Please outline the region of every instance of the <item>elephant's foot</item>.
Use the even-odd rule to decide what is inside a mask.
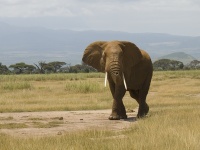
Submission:
[[[142,118],[146,116],[149,111],[149,107],[148,104],[144,103],[146,104],[139,106],[139,108],[137,116],[138,118]]]
[[[144,113],[138,113],[137,116],[137,118],[143,118],[148,114]]]
[[[118,115],[113,115],[111,114],[108,119],[111,120],[120,120],[120,116]]]
[[[127,115],[126,114],[124,115],[120,115],[114,114],[116,115],[112,114],[109,116],[109,120],[114,120],[127,119]]]
[[[112,110],[112,112],[110,116],[109,115],[109,120],[114,120],[127,119],[126,111],[124,106],[123,103],[121,105],[116,108],[117,107],[113,107]]]

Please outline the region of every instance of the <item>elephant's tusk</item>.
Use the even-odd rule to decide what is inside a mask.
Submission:
[[[105,86],[106,88],[107,78],[107,71],[105,74]]]
[[[127,89],[127,87],[124,75],[123,73],[123,80],[126,91]]]

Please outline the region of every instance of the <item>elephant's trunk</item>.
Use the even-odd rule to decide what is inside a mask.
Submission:
[[[106,68],[105,81],[105,88],[106,86],[108,72],[109,74],[112,78],[112,79],[114,82],[116,86],[121,85],[122,85],[122,83],[127,91],[127,86],[124,75],[122,67],[120,65],[119,61],[115,61],[117,60],[110,62],[110,63],[107,69]]]
[[[120,66],[120,65],[118,61],[112,61],[110,64],[109,72],[110,72],[112,76],[116,76],[120,75],[120,69],[121,71]]]

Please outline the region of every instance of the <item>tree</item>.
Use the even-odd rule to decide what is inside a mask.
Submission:
[[[0,74],[8,74],[10,72],[6,65],[2,65],[2,63],[0,63]]]
[[[162,59],[155,61],[153,64],[154,71],[155,70],[178,70],[183,69],[184,66],[182,62],[174,60],[166,59]]]
[[[53,73],[59,72],[62,66],[66,65],[66,63],[65,62],[53,61],[55,62],[50,62],[46,65],[44,67],[45,69],[51,72],[55,72]]]
[[[71,64],[69,63],[68,62],[65,66],[59,69],[59,72],[64,73],[69,73],[70,72]]]
[[[92,67],[85,64],[79,65],[81,64],[76,64],[78,65],[72,66],[70,67],[69,72],[72,73],[77,73],[84,72],[82,73],[96,72],[97,70]]]
[[[34,64],[36,67],[37,68],[36,73],[44,74],[45,72],[45,66],[48,65],[44,62],[46,61],[42,61],[38,62],[38,66],[37,64]]]
[[[25,64],[24,62],[20,62],[22,63],[17,63],[9,66],[9,68],[10,68],[14,69],[14,73],[20,74],[25,73],[33,73],[33,72],[36,68],[32,65]]]
[[[192,61],[183,68],[185,69],[200,69],[200,61],[196,60],[194,60]]]
[[[39,64],[37,65],[38,64],[34,64],[37,68],[36,72],[39,73],[43,73],[41,74],[48,73],[54,73],[61,72],[64,70],[61,70],[62,66],[66,65],[66,63],[64,62],[55,61],[53,62],[45,63],[45,61],[41,61],[37,63]]]
[[[83,62],[82,63],[82,64],[84,72],[88,73],[91,72],[96,72],[98,71],[94,68],[90,66],[89,66]]]
[[[69,73],[78,73],[78,68],[75,66],[71,66],[69,70]]]

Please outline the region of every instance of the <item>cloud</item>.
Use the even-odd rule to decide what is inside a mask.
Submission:
[[[155,11],[190,11],[199,10],[199,5],[199,1],[195,0],[167,0],[169,1],[163,0],[132,0],[134,1],[128,0],[124,1],[120,0],[84,0],[86,1],[78,0],[22,0],[0,0],[0,17],[32,17],[55,16],[65,16],[69,17],[78,16],[91,16],[92,14],[103,15],[108,13],[115,14],[124,13],[122,12],[129,13],[133,13],[138,11],[142,12]]]
[[[0,17],[35,17],[54,16],[73,16],[73,14],[69,8],[70,8],[70,4],[69,6],[66,2],[62,3],[62,0],[54,1],[56,0],[41,0],[43,1],[37,0],[12,0],[1,0],[0,3]]]
[[[200,0],[0,0],[0,18],[40,18],[40,20],[47,18],[52,18],[53,21],[46,21],[45,27],[50,22],[52,23],[51,27],[56,28],[63,26],[62,28],[67,27],[71,28],[82,29],[86,27],[89,29],[106,30],[115,30],[135,32],[162,32],[164,31],[172,33],[191,32],[195,33],[199,29],[198,25],[200,24],[199,16],[200,10]],[[70,27],[67,26],[69,23]],[[57,18],[61,18],[60,20]]]

